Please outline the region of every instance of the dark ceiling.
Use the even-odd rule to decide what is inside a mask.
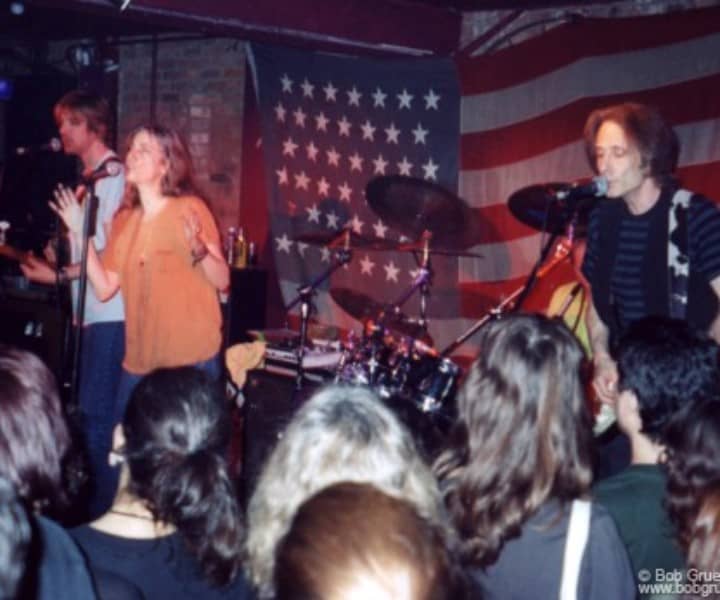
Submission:
[[[132,9],[143,3],[130,1],[128,10],[122,11],[118,8],[124,0],[89,0],[84,1],[70,0],[26,0],[22,1],[0,0],[0,36],[36,42],[84,37],[98,37],[151,34],[157,32],[192,31],[187,19],[169,19],[159,15],[154,18],[146,14],[142,15]],[[504,9],[532,9],[576,5],[581,0],[383,0],[386,5],[406,7],[413,4],[432,9],[456,13],[467,11],[484,11]],[[10,9],[13,4],[24,6],[24,14],[17,16],[12,14]],[[196,3],[198,13],[202,13],[202,8],[207,0]],[[210,1],[210,5],[223,5],[222,1]],[[208,27],[206,23],[201,28],[208,33]],[[339,7],[344,0],[337,0]],[[229,0],[230,4],[238,0]]]

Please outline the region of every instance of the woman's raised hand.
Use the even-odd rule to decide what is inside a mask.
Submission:
[[[60,217],[67,227],[71,234],[78,235],[82,234],[83,222],[83,210],[78,201],[73,191],[60,183],[54,191],[55,202],[51,201],[49,203],[50,208]]]

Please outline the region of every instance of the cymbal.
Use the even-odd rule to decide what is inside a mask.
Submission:
[[[567,225],[572,217],[572,210],[566,205],[557,199],[556,192],[567,189],[567,184],[557,183],[545,183],[547,184],[534,185],[523,188],[513,193],[508,200],[508,206],[513,216],[521,222],[536,230],[561,235],[565,233]],[[575,230],[575,237],[582,237],[586,236],[589,214],[595,204],[596,197],[588,194],[587,198],[581,198],[575,205],[577,209],[577,222]]]
[[[432,245],[444,248],[465,248],[475,244],[478,240],[467,240],[467,234],[472,212],[465,202],[442,186],[422,179],[396,175],[375,177],[366,185],[366,199],[371,209],[388,225],[413,239],[417,239],[426,231],[432,232]]]
[[[424,243],[422,239],[416,241],[402,242],[395,240],[380,238],[369,238],[350,231],[349,245],[350,249],[360,249],[374,251],[419,252],[424,251]],[[332,248],[343,248],[345,244],[344,233],[339,233],[335,231],[327,232],[320,232],[305,233],[295,236],[294,240],[314,245],[322,245]],[[476,258],[483,258],[479,253],[466,252],[450,248],[434,247],[430,245],[429,252],[434,255],[457,256]]]
[[[387,304],[380,303],[361,293],[349,288],[338,287],[330,289],[330,297],[344,310],[354,318],[360,321],[371,319],[379,320],[384,313],[383,322],[385,326],[404,335],[420,339],[424,339],[427,334],[419,324],[410,320],[405,314],[399,311],[389,311]]]

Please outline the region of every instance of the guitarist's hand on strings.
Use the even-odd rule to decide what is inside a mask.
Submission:
[[[83,221],[83,210],[72,190],[61,184],[54,190],[54,195],[55,201],[50,201],[49,206],[62,220],[71,234],[77,237],[82,235]]]
[[[55,269],[46,262],[29,253],[19,265],[25,277],[30,280],[38,283],[49,284],[56,284],[57,276]]]

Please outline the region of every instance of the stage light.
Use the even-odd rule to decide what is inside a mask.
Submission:
[[[9,4],[9,9],[12,14],[16,16],[20,16],[24,14],[25,10],[25,6],[23,2],[19,1],[14,1]]]

